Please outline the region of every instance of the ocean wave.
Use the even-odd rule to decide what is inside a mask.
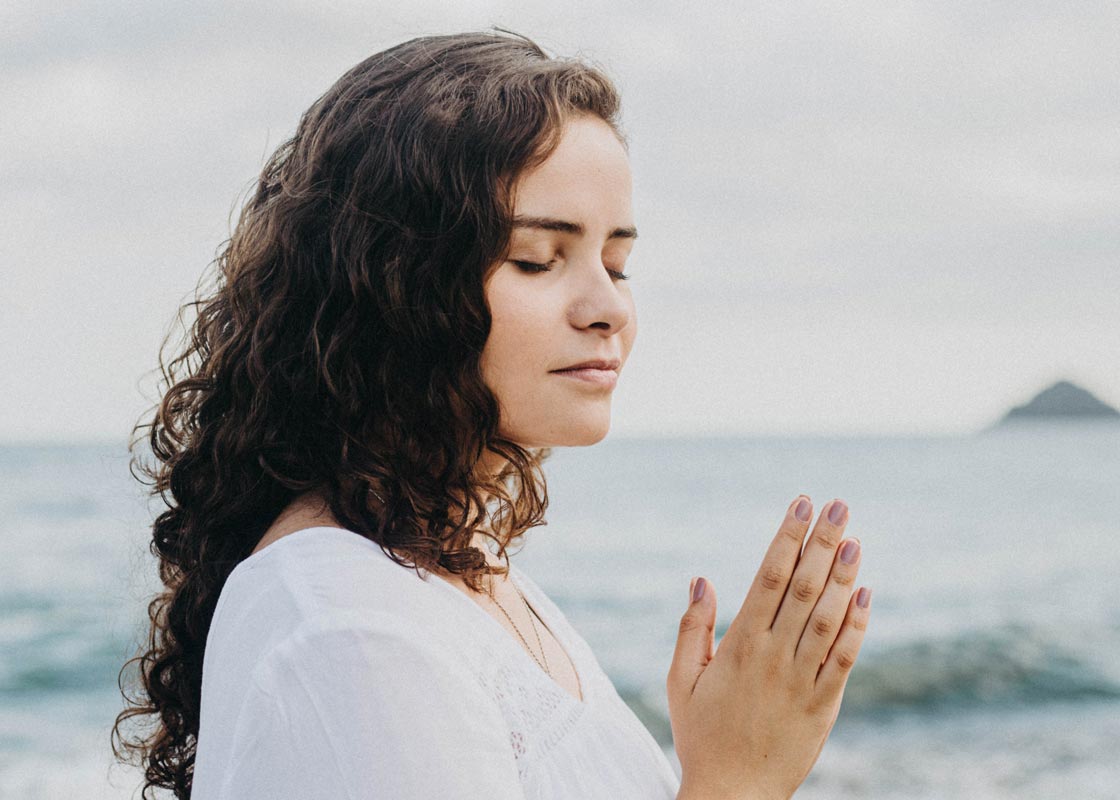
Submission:
[[[864,647],[846,687],[841,712],[844,719],[880,717],[900,713],[917,713],[925,716],[984,710],[1021,709],[1059,702],[1120,701],[1120,625],[1090,629],[1072,627],[1058,628],[1026,623],[1009,623],[989,628],[970,630],[876,648]],[[618,693],[661,745],[673,741],[663,684],[639,688],[619,683]]]
[[[0,708],[8,701],[21,697],[48,696],[57,692],[88,692],[115,685],[117,673],[133,647],[109,621],[109,611],[103,602],[72,603],[64,596],[25,592],[0,592]]]
[[[1100,699],[1120,699],[1120,678],[1116,665],[1120,651],[1120,632],[1113,628],[1081,630],[1009,622],[996,627],[963,631],[940,637],[897,644],[861,655],[849,679],[843,702],[843,713],[865,714],[899,710],[932,711],[982,707],[1035,705],[1052,702]]]

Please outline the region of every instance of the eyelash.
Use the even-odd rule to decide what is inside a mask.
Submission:
[[[535,273],[550,271],[548,264],[540,264],[532,262],[520,261],[513,261],[513,263],[526,272]],[[607,271],[611,274],[613,278],[620,280],[629,280],[631,276],[618,271],[608,269]]]

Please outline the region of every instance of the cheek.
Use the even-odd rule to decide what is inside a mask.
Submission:
[[[515,376],[526,363],[531,363],[533,353],[538,347],[537,338],[540,334],[541,323],[533,307],[527,302],[528,298],[510,293],[504,293],[497,289],[489,297],[491,317],[490,331],[483,352],[483,369],[496,379]]]

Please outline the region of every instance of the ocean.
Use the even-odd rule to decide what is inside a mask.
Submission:
[[[788,503],[803,491],[818,509],[835,496],[851,506],[847,533],[864,544],[859,584],[873,588],[871,622],[835,727],[813,771],[795,796],[803,800],[851,798],[1080,798],[1120,798],[1120,424],[1027,424],[973,435],[947,437],[610,439],[590,448],[557,449],[546,465],[550,499],[548,525],[532,530],[513,559],[545,589],[589,643],[622,695],[680,769],[672,750],[664,684],[693,575],[710,579],[719,597],[716,645],[743,598]],[[146,631],[144,606],[157,586],[147,524],[158,509],[131,477],[122,445],[0,446],[0,798],[123,800],[138,790],[139,774],[111,762],[109,731],[121,703],[116,674]]]

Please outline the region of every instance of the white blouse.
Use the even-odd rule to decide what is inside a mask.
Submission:
[[[404,800],[470,798],[493,800],[673,800],[680,781],[659,745],[622,700],[585,641],[532,579],[511,563],[510,577],[571,658],[583,693],[582,703],[549,677],[498,621],[445,580],[396,564],[375,542],[341,528],[315,527],[288,534],[237,564],[220,594],[204,653],[200,722],[193,782],[192,800]]]

